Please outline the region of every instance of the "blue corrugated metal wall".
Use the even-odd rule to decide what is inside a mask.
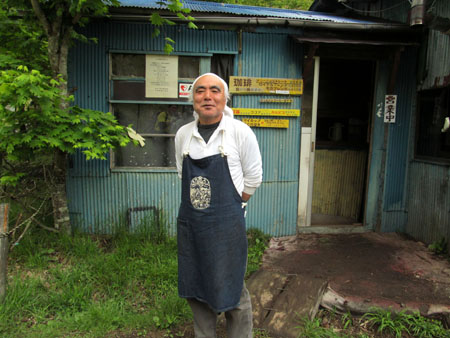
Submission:
[[[404,232],[407,220],[407,187],[409,156],[409,145],[411,121],[415,106],[416,74],[417,48],[412,47],[407,49],[402,53],[400,65],[397,75],[395,94],[397,94],[397,102],[396,119],[395,123],[389,125],[389,137],[387,147],[387,157],[384,190],[383,220],[381,230],[384,232],[397,231]]]
[[[252,199],[249,206],[250,213],[248,221],[249,225],[257,227],[268,233],[278,236],[282,236],[295,234],[297,217],[299,164],[300,146],[300,117],[289,117],[289,129],[253,128],[258,138],[263,159],[263,183]],[[301,78],[302,49],[286,34],[243,33],[242,54],[238,56],[239,62],[235,64],[235,74],[238,74],[240,63],[242,68],[241,76],[287,78]],[[300,96],[292,96],[292,104],[262,103],[258,102],[262,95],[235,95],[233,99],[233,106],[245,108],[281,108],[300,109]],[[267,98],[271,96],[263,96]]]
[[[79,153],[71,157],[68,182],[67,186],[70,212],[74,224],[82,231],[97,233],[110,233],[116,225],[124,224],[128,208],[148,207],[153,206],[161,210],[163,218],[169,228],[169,234],[174,234],[180,194],[180,183],[175,170],[125,171],[109,171],[109,161],[85,161],[84,156]],[[93,23],[83,33],[88,37],[98,38],[98,43],[79,44],[71,51],[69,87],[76,88],[76,104],[86,108],[108,111],[108,51],[113,50],[136,52],[162,51],[166,34],[176,41],[175,52],[207,53],[212,52],[238,52],[238,33],[231,31],[203,30],[189,30],[182,27],[167,27],[158,38],[152,38],[150,23]],[[264,183],[251,201],[247,223],[268,233],[278,236],[292,234],[296,232],[300,118],[290,118],[289,130],[255,129],[262,151],[264,166]],[[286,34],[256,34],[244,33],[241,60],[242,76],[300,78],[301,52]],[[242,107],[261,107],[257,96],[235,98],[234,105]],[[291,108],[300,109],[300,97],[295,97]],[[235,63],[238,70],[238,58]]]

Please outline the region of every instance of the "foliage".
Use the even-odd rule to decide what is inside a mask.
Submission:
[[[71,153],[78,149],[82,149],[88,159],[95,158],[105,159],[105,153],[112,147],[126,145],[129,141],[125,127],[118,124],[112,114],[85,109],[74,106],[64,109],[60,101],[73,99],[73,97],[66,98],[61,95],[59,87],[62,79],[54,79],[42,74],[37,70],[29,70],[24,66],[20,66],[16,69],[0,70],[0,153],[8,163],[24,161],[37,157],[56,148],[62,152]],[[20,173],[5,172],[0,178],[0,184],[14,184],[24,174]]]
[[[428,249],[438,255],[443,255],[448,253],[448,243],[445,237],[442,237],[440,240],[433,243],[428,246]]]
[[[370,326],[375,328],[378,332],[395,336],[396,337],[402,337],[403,333],[411,334],[415,337],[450,337],[450,332],[446,330],[441,323],[435,320],[425,318],[416,313],[409,313],[405,311],[402,311],[398,313],[392,313],[391,311],[378,309],[363,315],[361,319],[367,322]]]
[[[117,225],[115,234],[108,236],[92,236],[76,233],[72,236],[45,232],[36,229],[26,234],[10,254],[8,289],[5,301],[0,308],[0,337],[47,337],[80,336],[99,337],[118,336],[111,332],[132,332],[138,336],[157,330],[164,332],[191,320],[191,312],[186,302],[177,295],[177,247],[175,238],[153,238],[154,228],[161,228],[150,222],[147,227],[142,226],[136,234],[129,234],[124,226]],[[256,337],[269,337],[262,332]],[[250,249],[255,241],[250,240]]]
[[[207,0],[213,2],[235,4],[253,6],[269,7],[276,8],[296,9],[303,10],[308,10],[314,0],[274,0],[270,1],[266,0]]]
[[[338,334],[331,330],[321,326],[321,322],[319,318],[315,318],[311,320],[306,317],[302,317],[304,318],[300,318],[300,325],[296,327],[299,331],[298,338],[333,338],[344,337]]]
[[[161,0],[157,3],[163,8],[167,8],[170,12],[175,13],[180,20],[187,22],[187,26],[192,29],[197,29],[197,27],[194,23],[195,18],[189,15],[191,9],[185,8],[180,0]],[[164,25],[173,25],[177,24],[174,21],[161,16],[159,12],[153,12],[150,18],[150,22],[155,26],[152,35],[154,37],[159,36],[161,32],[160,28]],[[164,51],[169,54],[173,51],[174,47],[175,41],[169,37],[166,36],[165,39],[166,43],[164,47]]]
[[[250,228],[247,232],[248,236],[248,244],[249,242],[248,254],[247,273],[247,277],[254,272],[258,270],[261,264],[262,256],[265,250],[268,246],[268,241],[269,243],[270,236],[265,234],[258,229],[254,228]]]

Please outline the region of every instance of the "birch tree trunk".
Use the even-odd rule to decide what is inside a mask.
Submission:
[[[9,204],[0,204],[0,303],[2,303],[6,297],[7,275],[7,269],[8,247],[8,239],[7,234],[8,230],[8,226]]]

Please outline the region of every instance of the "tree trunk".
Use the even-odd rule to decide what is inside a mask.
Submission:
[[[0,204],[0,303],[2,303],[6,297],[7,275],[7,269],[8,247],[8,239],[7,235],[8,229],[8,224],[9,204]]]
[[[56,149],[54,156],[53,169],[53,180],[54,188],[51,195],[54,221],[54,227],[67,234],[72,234],[72,230],[66,193],[66,176],[67,156],[68,155]],[[49,38],[49,45],[48,47],[50,63],[55,77],[60,74],[65,81],[67,81],[68,75],[67,63],[69,48],[70,34],[66,32],[65,34],[58,31],[53,31]],[[68,91],[67,82],[62,82],[60,85],[61,93],[68,98]],[[62,100],[60,109],[67,109],[70,103]]]

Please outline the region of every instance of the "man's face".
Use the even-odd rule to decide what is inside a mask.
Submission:
[[[193,104],[194,110],[198,113],[200,122],[202,124],[212,124],[220,121],[226,104],[226,99],[222,82],[214,76],[207,75],[200,78],[196,83],[193,89]]]

